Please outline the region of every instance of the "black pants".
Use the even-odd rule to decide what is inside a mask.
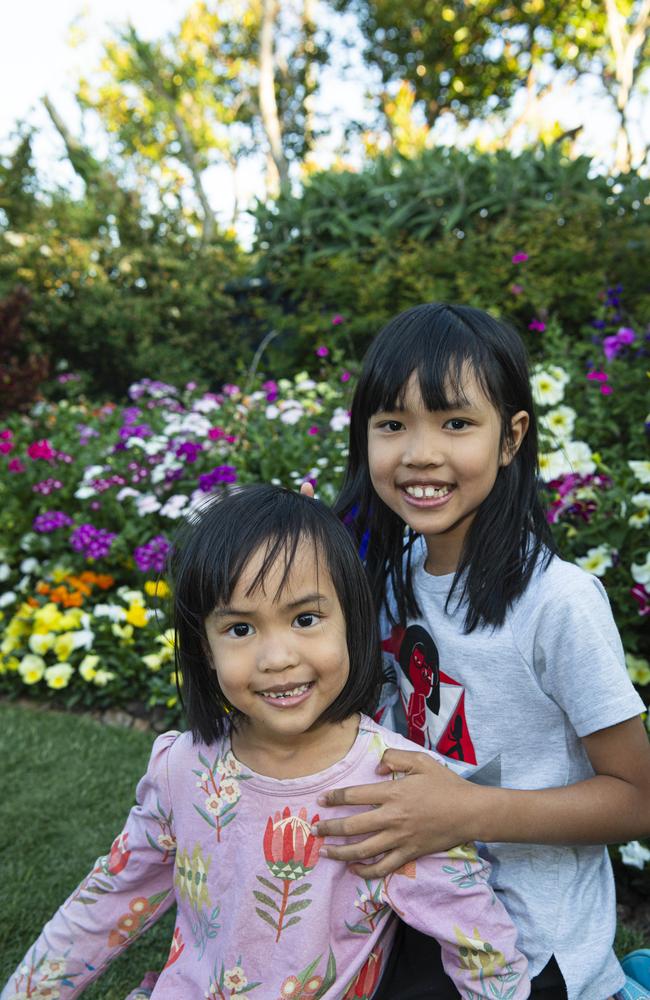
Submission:
[[[460,995],[444,970],[441,959],[440,948],[437,941],[410,928],[400,921],[394,944],[376,994],[372,1000],[460,1000]],[[546,967],[531,981],[531,1000],[568,1000],[565,984],[554,956]]]

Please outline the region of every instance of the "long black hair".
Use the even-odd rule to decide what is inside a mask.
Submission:
[[[511,417],[521,409],[529,413],[529,427],[512,462],[500,467],[492,490],[479,507],[468,531],[449,596],[466,605],[465,632],[470,632],[480,625],[501,626],[511,603],[525,590],[538,558],[544,566],[555,549],[538,493],[538,437],[525,348],[517,332],[480,309],[434,302],[411,308],[392,319],[375,338],[367,353],[352,404],[349,459],[342,489],[334,509],[351,526],[358,545],[367,538],[366,567],[377,609],[386,608],[390,621],[402,624],[420,614],[412,583],[411,556],[417,535],[378,497],[371,483],[368,464],[368,420],[377,412],[394,410],[402,401],[410,378],[415,372],[425,406],[432,411],[452,409],[462,395],[463,378],[471,373],[501,418],[501,447],[512,444]],[[386,596],[389,588],[394,596],[394,608]]]
[[[175,541],[170,566],[172,581],[176,663],[183,705],[194,739],[209,743],[224,735],[242,717],[222,693],[209,653],[204,619],[217,607],[227,604],[250,558],[260,550],[265,554],[250,593],[262,586],[268,574],[280,561],[283,571],[279,592],[285,587],[299,546],[306,541],[313,545],[317,562],[330,576],[344,616],[350,673],[342,692],[320,717],[324,721],[342,721],[356,712],[373,712],[381,683],[381,649],[374,605],[365,572],[348,531],[325,505],[285,489],[269,485],[246,485],[210,498],[196,513]]]

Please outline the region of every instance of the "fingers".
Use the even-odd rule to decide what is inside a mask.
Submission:
[[[384,832],[377,835],[352,844],[326,844],[319,853],[329,858],[348,863],[362,862],[371,859],[376,859],[391,847]]]
[[[383,773],[400,772],[408,774],[425,772],[431,767],[442,767],[436,760],[428,755],[418,751],[406,751],[390,749],[384,752],[378,769]]]
[[[376,784],[353,786],[330,790],[318,798],[318,804],[322,806],[357,805],[381,805],[391,797],[391,782],[381,782]]]
[[[300,494],[314,499],[315,494],[313,485],[309,482],[303,482],[300,488]]]
[[[409,861],[418,856],[398,850],[394,850],[387,853],[379,860],[375,862],[367,864],[354,864],[349,867],[355,874],[364,879],[383,878],[393,873]]]
[[[385,822],[379,815],[377,810],[370,810],[351,816],[321,820],[312,827],[319,837],[343,837],[364,836],[385,830]],[[372,852],[358,857],[372,857]]]

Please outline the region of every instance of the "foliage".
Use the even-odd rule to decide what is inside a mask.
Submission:
[[[507,315],[524,327],[536,318],[554,316],[570,336],[591,314],[597,294],[624,280],[627,309],[634,315],[646,315],[649,304],[644,259],[650,244],[650,183],[633,174],[618,180],[591,176],[588,160],[567,161],[553,148],[540,153],[477,155],[446,149],[427,150],[418,158],[381,157],[361,171],[327,171],[312,176],[299,197],[282,196],[274,206],[258,207],[256,243],[259,259],[256,272],[269,283],[270,325],[282,332],[270,351],[276,365],[306,362],[310,344],[334,313],[347,318],[336,330],[346,351],[360,354],[388,316],[418,302],[437,299],[466,302]],[[528,252],[525,283],[510,258],[519,250]],[[545,338],[535,334],[535,350],[543,348]]]
[[[48,372],[47,359],[32,354],[27,351],[22,330],[23,315],[29,304],[30,298],[25,288],[19,286],[15,291],[0,303],[0,418],[14,410],[21,410],[27,407],[35,400],[41,384]]]

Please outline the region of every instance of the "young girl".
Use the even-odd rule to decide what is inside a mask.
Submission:
[[[371,594],[350,537],[333,513],[311,500],[271,486],[250,486],[216,499],[203,509],[177,550],[174,576],[178,666],[191,733],[169,733],[156,739],[147,773],[138,786],[137,803],[111,849],[48,924],[3,991],[1,1000],[75,996],[176,900],[178,911],[169,959],[159,978],[135,994],[162,1000],[207,1000],[252,994],[262,1000],[372,998],[400,918],[439,941],[446,970],[464,998],[527,998],[530,985],[523,956],[515,949],[515,929],[487,881],[489,868],[469,845],[405,865],[385,879],[365,879],[321,855],[322,840],[313,833],[322,794],[340,783],[385,782],[375,771],[386,747],[405,748],[407,743],[361,714],[373,709],[380,679],[380,651]]]
[[[347,846],[325,844],[328,857],[355,863],[353,870],[368,878],[384,877],[418,856],[469,840],[484,842],[492,868],[492,884],[518,927],[518,945],[529,959],[534,997],[605,1000],[626,981],[612,950],[616,916],[612,869],[603,843],[634,838],[650,830],[650,749],[639,715],[644,709],[627,676],[621,643],[599,579],[556,557],[537,493],[537,433],[524,348],[518,336],[479,309],[433,304],[413,308],[393,319],[374,341],[367,355],[352,406],[349,465],[337,511],[367,543],[366,565],[375,602],[383,617],[383,646],[395,685],[392,705],[384,703],[383,723],[400,727],[412,740],[466,766],[476,782],[465,781],[427,756],[387,751],[381,772],[408,772],[399,782],[332,790],[322,804],[374,806],[347,819],[320,819],[318,836],[355,837]],[[415,937],[406,930],[393,976],[382,983],[381,998],[458,996],[440,967],[432,972],[431,951],[419,956]],[[405,993],[400,984],[405,967],[412,977],[419,962],[423,974],[419,990]]]

